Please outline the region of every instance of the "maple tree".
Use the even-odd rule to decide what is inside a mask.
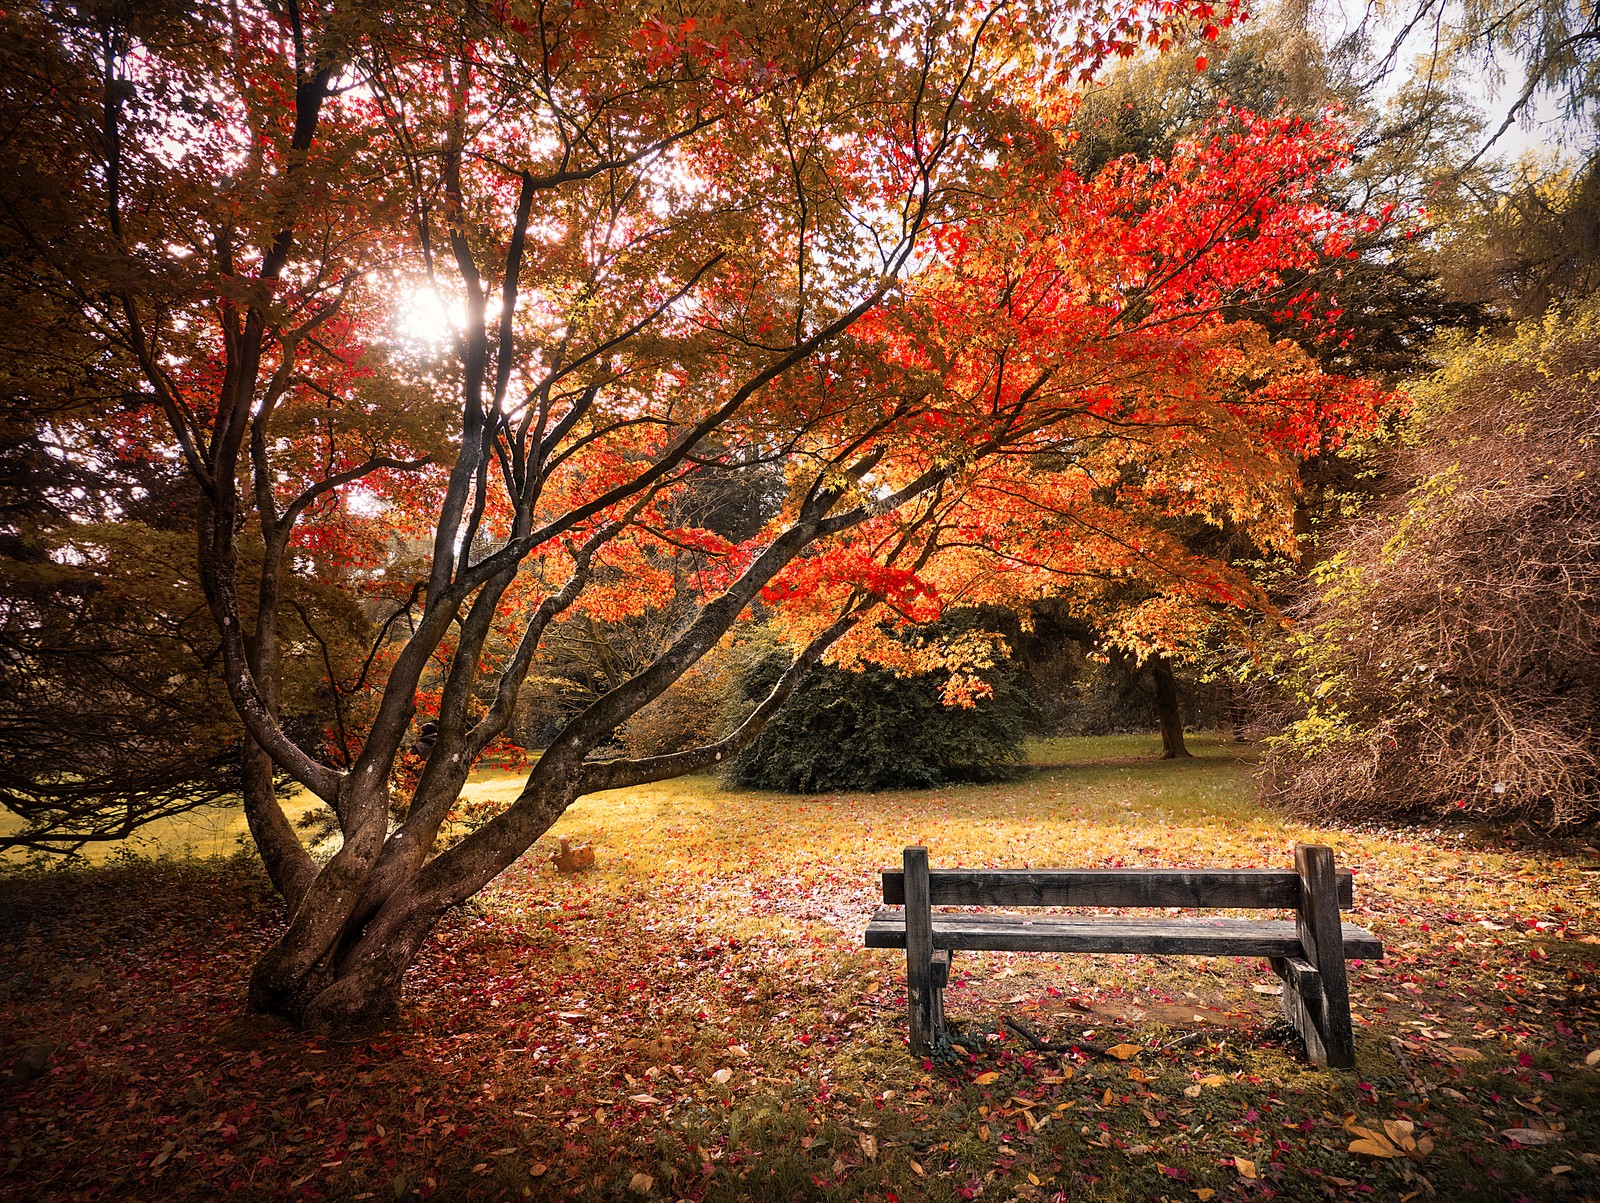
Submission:
[[[1106,59],[1185,35],[1211,39],[1236,10],[1198,1],[1088,11],[1072,3],[961,7],[848,3],[778,11],[713,1],[696,5],[197,6],[179,16],[37,5],[6,12],[6,34],[50,80],[20,112],[25,167],[57,200],[25,196],[5,220],[42,292],[73,317],[118,395],[55,419],[84,458],[126,448],[183,465],[195,490],[198,576],[219,645],[220,671],[245,733],[243,797],[252,835],[290,917],[251,975],[250,1005],[321,1030],[379,1018],[395,1005],[402,976],[442,916],[516,861],[580,795],[706,769],[746,745],[820,657],[947,671],[952,705],[981,693],[968,646],[914,647],[887,636],[953,602],[1023,607],[1043,592],[1099,596],[1136,580],[1154,588],[1116,627],[1130,647],[1168,643],[1212,608],[1261,604],[1248,579],[1191,549],[1172,529],[1178,515],[1246,525],[1264,545],[1285,546],[1296,453],[1371,415],[1377,390],[1323,373],[1303,351],[1229,315],[1248,296],[1304,321],[1321,312],[1285,273],[1346,251],[1366,219],[1328,209],[1314,187],[1347,153],[1337,123],[1227,110],[1161,160],[1119,160],[1084,178],[1063,151],[1076,87]],[[688,591],[694,602],[655,654],[565,721],[512,802],[447,849],[437,837],[475,764],[498,743],[549,631],[577,617],[612,623],[667,606]],[[713,650],[753,607],[769,615],[791,663],[741,725],[723,739],[659,756],[594,759],[613,733]],[[738,541],[699,524],[684,497],[727,494],[778,471],[786,485],[778,513]],[[278,805],[275,773],[328,803],[343,841],[325,864],[312,859]],[[284,721],[286,671],[311,657],[324,663],[334,713],[317,742]],[[341,616],[367,619],[370,647],[323,634]],[[432,306],[438,338],[402,337],[404,319]],[[437,726],[424,757],[409,753],[419,712]],[[29,224],[76,211],[48,245]]]

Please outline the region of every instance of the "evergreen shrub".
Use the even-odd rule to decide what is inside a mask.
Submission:
[[[924,788],[954,782],[990,782],[1015,776],[1023,758],[1023,739],[1028,727],[1028,697],[1002,668],[982,673],[994,694],[970,707],[946,705],[941,699],[942,673],[902,676],[873,665],[857,671],[819,665],[754,741],[731,765],[728,776],[737,785],[799,793]],[[781,662],[764,663],[746,677],[745,690],[751,699],[765,695],[781,669]]]

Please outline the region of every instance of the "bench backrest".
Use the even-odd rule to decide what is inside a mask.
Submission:
[[[941,906],[1170,907],[1248,909],[1299,909],[1302,904],[1302,877],[1294,870],[1262,869],[1199,870],[1173,869],[1093,869],[985,870],[959,869],[928,871],[928,905]],[[887,905],[905,904],[904,869],[882,871],[883,899]],[[1349,870],[1333,873],[1341,909],[1353,906],[1353,877]]]

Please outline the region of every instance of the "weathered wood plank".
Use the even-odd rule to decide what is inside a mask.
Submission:
[[[1325,1064],[1333,1068],[1353,1068],[1355,1063],[1345,957],[1371,955],[1348,947],[1340,917],[1340,905],[1334,879],[1333,851],[1325,846],[1298,844],[1295,850],[1296,868],[1302,879],[1303,901],[1297,913],[1297,924],[1304,949],[1304,957],[1321,975],[1324,996],[1318,1028],[1326,1054]]]
[[[1275,957],[1305,957],[1296,921],[1201,918],[1148,920],[1102,917],[1026,916],[936,913],[932,916],[930,936],[933,947],[966,950],[1025,951],[1072,953],[1132,953],[1158,955],[1231,955]],[[906,946],[905,912],[880,909],[869,922],[865,935],[865,947],[901,948]],[[1349,956],[1381,956],[1381,941],[1356,925],[1344,925],[1344,943]]]
[[[948,984],[952,952],[948,949],[935,949],[932,955],[930,970],[932,988],[930,999],[930,1037],[936,1048],[943,1040],[945,1019],[944,1004],[944,990]]]
[[[1292,978],[1286,978],[1280,996],[1280,1011],[1301,1036],[1309,1059],[1317,1065],[1328,1065],[1328,1051],[1322,1034],[1325,1023],[1326,999],[1320,994],[1312,998],[1303,995],[1295,988]]]
[[[927,1054],[936,1035],[934,1028],[934,1004],[930,962],[933,952],[928,891],[928,855],[926,847],[906,847],[903,852],[903,865],[906,905],[902,915],[903,942],[907,957],[907,993],[911,1051],[919,1055]]]
[[[1308,962],[1299,957],[1269,958],[1270,966],[1288,989],[1293,989],[1305,998],[1320,1000],[1323,996],[1323,988],[1320,973]]]
[[[945,869],[929,872],[929,893],[931,905],[1019,907],[1028,906],[1162,907],[1296,909],[1301,901],[1301,879],[1296,871],[1271,869],[1199,870],[1168,869],[994,870]],[[904,872],[890,869],[882,871],[883,902],[893,905],[904,904]],[[1353,875],[1347,870],[1336,873],[1340,904],[1347,909],[1353,904]]]

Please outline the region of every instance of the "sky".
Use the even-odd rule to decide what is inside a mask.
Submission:
[[[1594,140],[1593,127],[1563,120],[1560,101],[1548,95],[1537,95],[1518,121],[1501,135],[1489,153],[1496,158],[1515,160],[1530,151],[1566,149],[1569,153],[1587,153],[1579,148],[1584,140]],[[1358,29],[1365,19],[1373,32],[1372,45],[1386,51],[1407,20],[1425,0],[1400,0],[1384,4],[1381,0],[1316,0],[1311,14],[1330,43]],[[1510,64],[1503,80],[1496,80],[1494,72],[1480,67],[1451,81],[1483,114],[1487,125],[1485,140],[1498,129],[1520,92],[1524,78],[1519,64]],[[1383,91],[1397,90],[1433,47],[1433,23],[1424,22],[1407,37],[1396,60],[1399,67],[1386,82]]]

